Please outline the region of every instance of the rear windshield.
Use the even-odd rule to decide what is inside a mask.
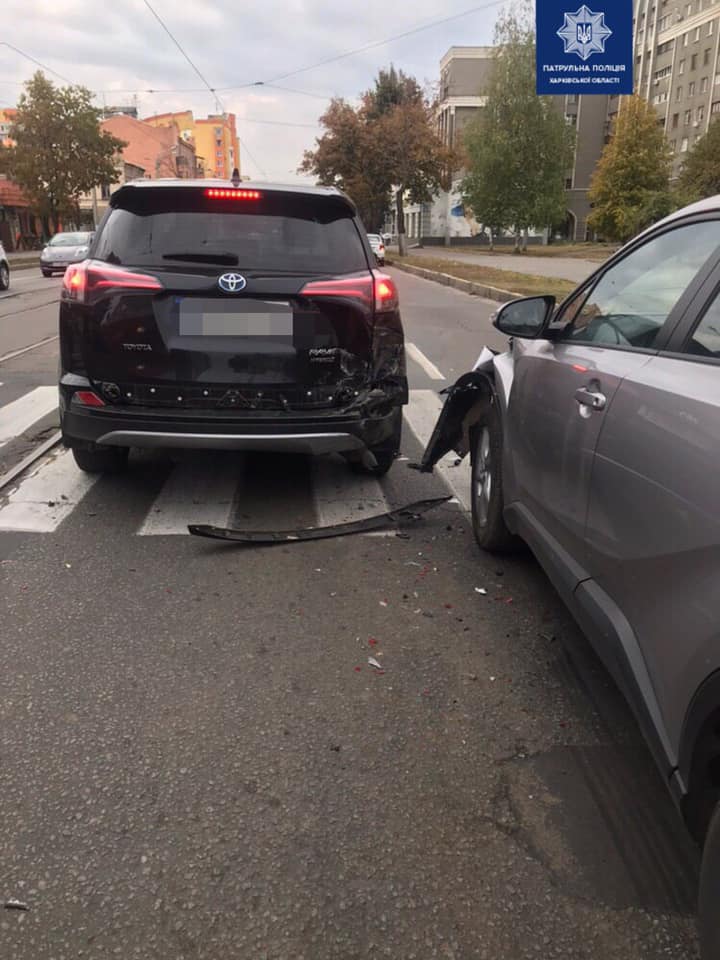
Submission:
[[[368,265],[361,239],[351,214],[346,206],[329,198],[299,197],[275,194],[256,200],[215,200],[206,198],[201,190],[165,188],[161,191],[137,189],[118,199],[104,224],[93,253],[95,258],[116,264],[154,266],[191,265],[196,254],[198,263],[286,272],[342,274],[367,269]]]

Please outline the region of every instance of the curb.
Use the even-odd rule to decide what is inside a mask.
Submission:
[[[400,262],[386,258],[386,264],[416,276],[458,289],[468,294],[500,302],[507,302],[522,297],[522,294],[460,278],[447,274]]]
[[[11,273],[15,271],[19,271],[36,268],[39,272],[40,267],[39,262],[39,256],[30,260],[22,260],[18,261],[8,260],[10,267]]]

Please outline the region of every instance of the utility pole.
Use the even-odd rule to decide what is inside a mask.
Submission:
[[[97,187],[93,185],[92,194],[92,201],[93,223],[96,230],[98,223],[98,215],[97,192]]]

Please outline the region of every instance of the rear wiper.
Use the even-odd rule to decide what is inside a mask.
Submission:
[[[161,259],[223,265],[232,266],[236,266],[239,261],[237,255],[230,253],[213,253],[191,252],[176,252],[163,255]]]

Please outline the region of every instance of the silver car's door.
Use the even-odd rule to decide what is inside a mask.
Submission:
[[[710,265],[710,255],[720,243],[720,222],[709,220],[670,226],[640,240],[567,303],[555,319],[563,334],[548,341],[515,341],[515,368],[505,427],[505,491],[508,523],[528,541],[566,600],[584,574],[584,538],[593,459],[597,442],[621,381],[639,373],[649,362],[680,319]]]
[[[626,645],[637,645],[651,685],[650,698],[654,692],[672,757],[677,754],[686,709],[701,682],[720,665],[720,512],[718,508],[718,478],[720,474],[720,292],[714,290],[708,303],[703,297],[701,310],[691,310],[668,345],[668,349],[624,380],[605,419],[595,458],[587,526],[587,565],[594,582],[595,600],[614,627],[612,634],[626,637]],[[711,286],[720,285],[718,272],[711,279]]]

